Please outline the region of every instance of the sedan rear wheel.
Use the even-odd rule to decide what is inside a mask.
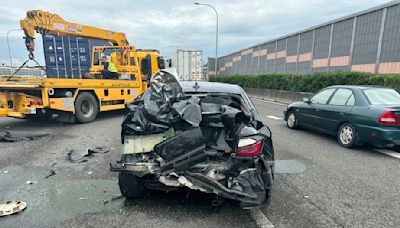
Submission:
[[[341,125],[338,131],[338,139],[339,143],[341,146],[349,148],[354,147],[356,140],[357,135],[355,129],[351,124],[347,123],[346,123],[342,125]]]
[[[291,129],[295,129],[297,126],[297,120],[296,116],[294,112],[290,111],[288,114],[287,121],[287,126]]]

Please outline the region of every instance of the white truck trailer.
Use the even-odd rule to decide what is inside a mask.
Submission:
[[[203,62],[202,60],[203,54],[202,50],[188,50],[178,49],[172,58],[173,66],[176,67],[177,73],[181,81],[193,81],[195,80],[198,81],[204,80],[204,76],[202,74],[202,68]]]

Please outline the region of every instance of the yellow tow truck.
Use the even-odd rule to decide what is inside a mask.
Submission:
[[[124,109],[124,104],[133,100],[147,89],[147,82],[153,74],[166,66],[165,61],[156,50],[139,50],[129,44],[124,33],[115,32],[81,24],[68,22],[56,14],[38,10],[27,11],[27,17],[19,22],[25,34],[25,44],[29,53],[29,58],[34,60],[34,39],[35,33],[57,36],[61,35],[92,38],[110,42],[114,46],[93,46],[90,71],[85,74],[91,77],[69,78],[20,78],[14,77],[0,78],[0,116],[22,118],[47,118],[54,114],[58,114],[58,121],[86,123],[93,121],[99,112]],[[103,79],[100,72],[105,67],[101,57],[105,54],[109,55],[111,60],[115,65],[120,76],[118,80]]]

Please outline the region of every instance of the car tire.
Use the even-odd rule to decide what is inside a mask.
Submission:
[[[353,125],[349,123],[344,123],[339,127],[338,132],[337,138],[340,145],[347,148],[351,148],[355,146],[357,139],[357,133]]]
[[[87,92],[84,92],[79,94],[75,102],[75,112],[76,118],[79,123],[86,123],[91,122],[96,118],[99,111],[99,105],[96,99],[92,94]]]
[[[274,181],[274,170],[273,166],[271,166],[267,169],[265,166],[261,166],[261,170],[263,179],[265,186],[265,191],[266,195],[265,196],[266,204],[269,205],[270,205],[272,192],[272,189]]]
[[[291,129],[296,129],[298,125],[298,122],[296,114],[292,111],[289,111],[287,115],[287,119],[286,124],[287,122],[287,127]]]
[[[144,189],[142,184],[140,178],[134,175],[125,173],[119,173],[119,177],[118,175],[119,180],[118,182],[121,194],[125,197],[129,199],[135,199],[143,197],[144,193]]]

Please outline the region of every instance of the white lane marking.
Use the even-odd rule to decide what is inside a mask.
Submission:
[[[274,228],[274,225],[273,225],[262,211],[259,210],[261,209],[251,209],[249,210],[248,210],[250,215],[252,218],[256,223],[258,227],[263,228]]]
[[[250,95],[250,98],[255,100],[267,103],[269,103],[273,104],[287,107],[288,105],[289,104],[285,104],[281,103],[268,100],[260,99],[262,98],[252,97]]]
[[[383,149],[375,149],[376,152],[382,153],[390,156],[393,157],[400,159],[400,154],[399,152],[391,151],[393,150]]]
[[[265,117],[276,120],[283,120],[283,118],[278,117],[271,115],[269,115]]]

